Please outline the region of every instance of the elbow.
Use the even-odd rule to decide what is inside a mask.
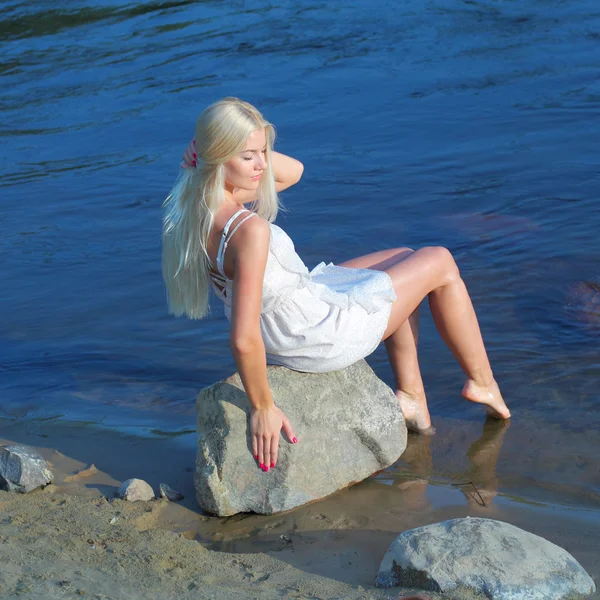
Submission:
[[[304,165],[300,161],[296,160],[297,163],[296,168],[294,175],[294,179],[293,184],[295,184],[299,182],[303,174],[304,170]]]
[[[275,172],[275,180],[278,192],[284,190],[294,185],[300,181],[304,171],[304,165],[296,159],[287,156],[286,164]]]
[[[261,348],[263,344],[262,337],[259,335],[232,335],[230,338],[230,345],[233,355],[245,355],[254,353]]]

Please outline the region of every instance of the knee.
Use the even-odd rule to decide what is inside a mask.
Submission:
[[[439,246],[437,247],[431,247],[427,248],[431,257],[432,265],[437,272],[440,280],[440,285],[446,285],[460,279],[460,272],[452,254],[447,248]]]

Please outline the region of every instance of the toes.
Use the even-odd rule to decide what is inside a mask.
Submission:
[[[506,408],[505,412],[501,412],[493,407],[488,405],[487,407],[486,405],[486,412],[489,416],[494,418],[497,419],[503,419],[501,420],[509,419],[511,415],[507,408]]]

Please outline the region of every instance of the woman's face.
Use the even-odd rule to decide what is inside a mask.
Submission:
[[[236,189],[250,190],[254,191],[258,188],[260,179],[264,171],[267,167],[266,156],[267,141],[265,128],[254,130],[248,137],[243,150],[224,164],[225,172],[226,189],[232,192]]]

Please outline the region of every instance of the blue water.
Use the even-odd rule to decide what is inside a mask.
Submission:
[[[320,2],[275,0],[267,3],[201,1],[129,2],[122,0],[6,0],[0,3],[0,209],[0,340],[1,346],[0,415],[23,419],[85,420],[127,430],[183,432],[195,428],[195,393],[236,370],[228,349],[228,326],[217,300],[209,320],[194,322],[168,317],[160,268],[161,204],[177,174],[180,156],[192,136],[197,115],[210,101],[232,94],[254,103],[278,129],[277,149],[305,163],[304,179],[282,197],[289,210],[278,219],[310,269],[322,260],[337,262],[384,247],[444,245],[453,251],[473,297],[494,369],[516,421],[535,419],[571,431],[599,429],[600,207],[600,6],[596,0],[431,0]],[[433,415],[477,421],[482,412],[459,398],[463,376],[423,310],[420,340],[421,365]],[[381,378],[393,382],[382,347],[368,360]]]

